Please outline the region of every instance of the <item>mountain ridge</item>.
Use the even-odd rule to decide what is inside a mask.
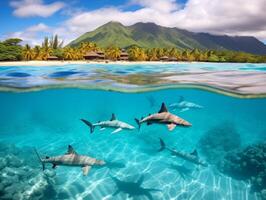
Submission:
[[[266,45],[253,36],[239,36],[217,35],[202,32],[198,33],[185,30],[184,29],[164,27],[151,22],[145,23],[141,22],[128,26],[124,26],[123,23],[111,21],[91,31],[85,33],[76,39],[69,43],[69,46],[78,46],[82,42],[95,42],[99,46],[105,48],[109,46],[117,46],[121,48],[126,48],[133,45],[145,48],[154,48],[158,47],[163,48],[170,48],[175,47],[182,50],[187,49],[192,49],[196,48],[204,50],[210,49],[215,50],[226,50],[241,51],[254,54],[262,55],[266,55]]]

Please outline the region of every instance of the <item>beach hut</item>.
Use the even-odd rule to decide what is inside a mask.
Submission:
[[[160,57],[160,60],[163,61],[168,61],[169,59],[169,57],[168,56],[167,56]]]
[[[105,53],[103,51],[99,50],[95,53],[97,53],[99,57],[97,58],[103,60],[105,59]]]
[[[48,60],[52,61],[54,60],[58,60],[60,59],[56,56],[48,56],[47,59]]]
[[[122,49],[119,59],[119,60],[124,61],[128,61],[129,59],[129,54],[123,49]]]
[[[168,61],[177,61],[179,60],[175,57],[169,57]]]
[[[96,52],[92,51],[89,52],[87,52],[83,57],[87,60],[95,60],[100,59],[99,53],[98,55]]]

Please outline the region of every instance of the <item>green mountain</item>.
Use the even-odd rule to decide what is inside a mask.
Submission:
[[[176,47],[180,49],[192,49],[196,48],[201,49],[207,49],[228,50],[241,51],[261,55],[266,54],[266,45],[254,37],[238,36],[233,37],[225,35],[214,35],[206,33],[197,33],[191,32],[181,29],[164,27],[151,23],[139,23],[129,26],[125,26],[118,22],[110,22],[99,27],[93,31],[85,33],[70,43],[69,46],[78,46],[82,42],[88,41],[97,43],[98,46],[103,47],[107,47],[113,45],[124,48],[134,45],[147,48],[160,47]]]

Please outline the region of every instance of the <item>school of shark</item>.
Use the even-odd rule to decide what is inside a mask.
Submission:
[[[149,114],[145,117],[135,118],[137,127],[136,127],[118,119],[114,113],[109,120],[104,120],[93,123],[86,119],[80,119],[88,128],[90,134],[94,133],[97,127],[101,130],[110,129],[112,134],[115,134],[124,131],[140,130],[142,124],[153,125],[163,125],[167,127],[168,131],[172,131],[178,127],[189,127],[193,125],[186,120],[169,111],[164,101],[157,113]],[[42,169],[45,170],[46,164],[51,164],[52,169],[56,169],[59,166],[80,167],[84,176],[88,175],[92,168],[99,166],[111,167],[117,164],[105,160],[92,157],[88,155],[83,155],[77,152],[72,145],[68,145],[66,152],[60,155],[48,156],[42,157],[35,147],[34,150],[42,166]],[[122,181],[110,175],[111,178],[117,186],[117,191],[112,195],[114,196],[121,192],[127,193],[129,197],[142,195],[147,197],[148,199],[152,199],[151,192],[162,192],[158,189],[143,188],[141,185],[144,179],[144,175],[136,182],[128,182]],[[208,167],[207,163],[199,157],[197,150],[193,150],[192,152],[187,152],[176,150],[167,146],[162,138],[158,138],[159,149],[155,150],[158,152],[167,151],[173,156],[197,167]],[[178,102],[170,104],[169,108],[173,111],[180,109],[180,112],[188,111],[190,109],[201,109],[204,107],[191,102],[185,101],[182,96]],[[171,166],[179,173],[181,177],[185,179],[186,177],[193,178],[191,174],[192,170],[183,165],[174,165]],[[156,104],[153,101],[151,107]],[[150,96],[148,101],[150,101]]]

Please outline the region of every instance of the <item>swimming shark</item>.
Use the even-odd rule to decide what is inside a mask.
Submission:
[[[178,109],[180,109],[180,112],[184,112],[189,110],[192,109],[201,109],[204,107],[202,106],[192,102],[186,101],[185,101],[183,96],[180,96],[180,98],[178,102],[179,103],[174,103],[169,105],[169,108],[174,111]]]
[[[195,150],[191,153],[181,152],[183,151],[178,151],[174,149],[172,149],[166,146],[163,140],[160,137],[160,146],[161,146],[159,150],[158,150],[159,152],[164,150],[168,150],[172,155],[179,157],[196,165],[201,165],[199,166],[207,167],[208,165],[207,163],[201,160],[200,160],[198,155],[197,150]]]
[[[165,103],[162,103],[161,107],[158,113],[152,114],[140,120],[135,118],[135,119],[140,129],[141,124],[146,122],[148,124],[146,125],[157,124],[166,124],[168,128],[168,130],[172,131],[176,126],[182,126],[186,127],[191,126],[191,124],[185,120],[169,112],[167,108],[166,107]]]
[[[129,198],[136,196],[145,196],[150,200],[154,199],[153,198],[151,194],[149,193],[154,192],[161,192],[161,190],[155,189],[150,189],[141,187],[142,184],[144,180],[144,176],[141,176],[139,180],[136,182],[130,182],[122,181],[114,177],[111,177],[115,183],[117,187],[117,189],[113,195],[114,196],[121,192],[127,193]]]
[[[132,130],[136,128],[135,127],[127,123],[117,120],[115,114],[112,114],[112,116],[110,120],[104,121],[100,121],[97,123],[92,124],[92,123],[84,119],[81,119],[86,125],[90,127],[90,133],[93,133],[95,127],[101,127],[101,131],[102,130],[106,128],[110,128],[115,129],[112,133],[116,133],[124,129],[128,130]]]
[[[53,166],[52,165],[53,170],[56,166],[60,165],[67,166],[78,166],[82,167],[84,177],[85,176],[89,173],[89,172],[92,167],[93,166],[97,166],[97,165],[101,166],[106,164],[105,163],[103,160],[97,160],[96,158],[88,157],[90,156],[81,155],[77,154],[73,147],[70,145],[69,144],[67,152],[63,155],[51,157],[46,156],[45,158],[41,158],[39,154],[36,149],[34,149],[42,165],[44,171],[45,167],[46,162],[47,163],[51,163]]]

